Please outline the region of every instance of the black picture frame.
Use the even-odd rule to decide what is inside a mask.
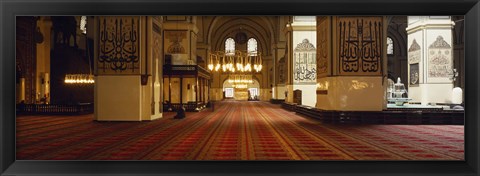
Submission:
[[[479,75],[480,43],[480,4],[478,0],[322,0],[205,0],[163,0],[159,1],[145,0],[120,0],[92,1],[71,0],[65,1],[57,0],[18,0],[14,1],[0,0],[1,21],[0,38],[0,83],[1,87],[0,96],[0,172],[2,176],[19,175],[154,175],[278,175],[431,175],[439,176],[454,175],[472,176],[479,175],[480,141],[479,130]],[[63,15],[465,15],[465,63],[466,69],[465,80],[465,115],[465,161],[23,161],[15,161],[15,19],[17,15],[36,16]]]

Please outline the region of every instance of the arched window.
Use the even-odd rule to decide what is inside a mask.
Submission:
[[[394,53],[394,45],[393,40],[389,37],[387,37],[387,54],[389,55],[393,55]]]
[[[225,53],[228,54],[235,54],[235,42],[233,38],[227,38],[225,42]]]
[[[257,40],[254,38],[250,38],[247,43],[247,50],[249,55],[256,55],[257,53]]]
[[[87,30],[86,28],[87,22],[87,17],[85,16],[81,16],[80,26],[80,30],[81,30],[83,34],[86,34]]]

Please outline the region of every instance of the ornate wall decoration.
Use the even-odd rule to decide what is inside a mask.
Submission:
[[[185,21],[189,20],[187,18],[187,16],[174,16],[168,15],[170,16],[166,16],[166,21]]]
[[[415,39],[414,39],[411,45],[408,50],[408,60],[409,64],[412,64],[419,63],[421,59],[421,48],[419,44],[417,43]]]
[[[187,36],[187,31],[165,31],[165,37],[167,40],[168,38],[170,43],[169,43],[167,51],[170,54],[185,54],[187,53],[184,46],[183,45],[183,40],[185,40]]]
[[[415,64],[411,64],[410,67],[410,78],[409,82],[410,86],[418,86],[420,81],[418,80],[420,79],[419,74],[419,64],[417,63]]]
[[[429,46],[428,51],[428,76],[434,78],[447,78],[452,71],[452,47],[444,40],[442,36],[438,36],[435,42],[434,42]]]
[[[293,54],[294,56],[294,72],[293,76],[294,80],[294,83],[316,83],[316,67],[317,69],[316,62],[316,49],[314,45],[310,43],[308,39],[304,39],[301,43],[297,44]]]
[[[282,57],[279,61],[278,67],[279,79],[278,78],[279,82],[277,83],[281,84],[285,84],[286,82],[286,75],[287,70],[285,61],[285,57]]]
[[[139,26],[139,17],[100,17],[99,48],[99,55],[97,63],[97,70],[98,74],[140,74],[140,60],[139,55],[140,51],[139,44],[140,39]]]
[[[420,77],[419,76],[419,63],[421,60],[421,46],[417,43],[416,39],[413,39],[412,43],[409,48],[408,51],[408,63],[410,64],[410,68],[409,73],[410,74],[409,79],[409,85],[413,87],[418,86]]]
[[[337,26],[337,35],[339,58],[339,68],[340,75],[382,75],[382,64],[383,48],[384,44],[383,39],[383,17],[338,17]]]
[[[152,28],[153,32],[158,33],[156,34],[161,34],[161,30],[160,26],[154,23],[152,23]]]
[[[329,61],[328,54],[328,45],[329,41],[328,36],[330,36],[330,33],[328,29],[330,28],[328,21],[327,21],[329,17],[319,17],[318,19],[317,32],[317,46],[318,50],[316,63],[317,65],[317,79],[328,76],[328,59]]]
[[[161,22],[163,21],[163,17],[161,16],[153,16],[153,20],[156,22],[162,23]],[[155,24],[155,23],[154,22],[154,24]]]

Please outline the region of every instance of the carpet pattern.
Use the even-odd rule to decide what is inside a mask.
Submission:
[[[316,120],[284,110],[279,106],[266,102],[224,101],[216,103],[215,111],[187,112],[186,119],[173,119],[174,113],[164,113],[162,119],[146,122],[98,122],[93,120],[93,115],[69,116],[17,116],[17,151],[16,156],[18,160],[464,160],[464,126],[458,125],[400,125],[324,124]]]

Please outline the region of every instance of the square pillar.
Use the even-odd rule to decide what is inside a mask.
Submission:
[[[158,17],[141,17],[137,16],[131,17],[127,16],[121,17],[107,16],[109,17],[97,17],[94,24],[95,32],[95,71],[94,104],[95,108],[94,116],[97,121],[133,121],[152,120],[162,117],[160,105],[160,101],[162,89],[160,81],[162,70],[161,64],[162,56],[161,50],[156,48],[161,47],[161,34]]]
[[[409,16],[407,29],[408,37],[408,80],[404,81],[408,87],[408,97],[412,98],[412,102],[419,102],[423,105],[427,105],[431,103],[451,103],[452,95],[453,83],[451,79],[453,70],[453,56],[452,33],[453,23],[450,16]]]
[[[386,17],[379,16],[365,17],[350,17],[346,16],[338,17],[322,16],[317,18],[317,83],[316,87],[317,101],[317,108],[325,110],[348,111],[381,111],[386,108],[386,80],[385,76],[387,72],[386,67],[387,63],[386,50]]]

